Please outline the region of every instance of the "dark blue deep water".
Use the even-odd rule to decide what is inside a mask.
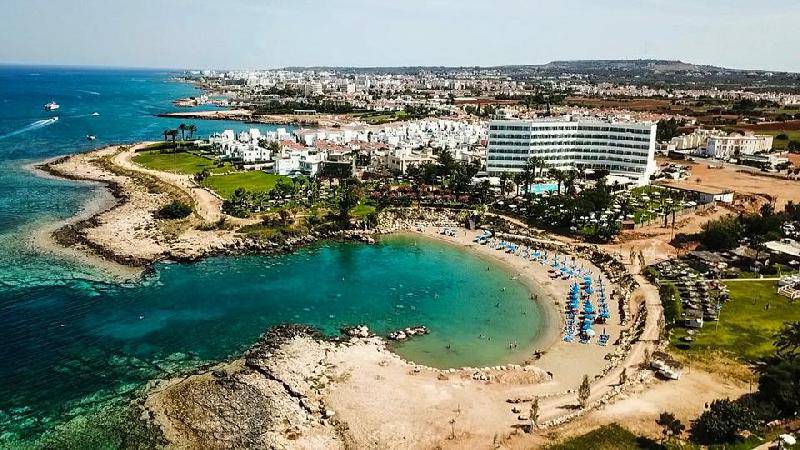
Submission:
[[[320,244],[283,257],[214,258],[193,264],[161,264],[143,281],[124,285],[102,280],[92,268],[38,253],[28,244],[32,231],[43,224],[72,216],[99,188],[70,182],[37,177],[23,167],[31,162],[107,144],[160,139],[163,128],[175,127],[181,121],[154,117],[158,113],[174,110],[170,100],[194,94],[193,87],[170,81],[170,72],[0,66],[0,447],[118,447],[126,430],[126,403],[150,380],[235,355],[254,342],[268,326],[286,322],[307,323],[333,335],[342,325],[366,323],[380,333],[415,324],[426,324],[433,332],[399,349],[405,356],[427,364],[443,366],[496,364],[522,356],[508,354],[507,343],[515,339],[523,349],[538,336],[540,312],[528,299],[526,289],[501,270],[464,251],[440,243],[400,236],[383,239],[378,245]],[[250,125],[215,121],[194,121],[201,136],[225,128],[244,129]],[[45,112],[42,105],[53,100],[62,105],[57,112]],[[88,143],[85,135],[95,134],[98,140]]]

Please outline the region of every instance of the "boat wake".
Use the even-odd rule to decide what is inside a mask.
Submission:
[[[30,131],[45,127],[54,123],[58,121],[58,117],[53,117],[53,118],[38,120],[24,127],[14,131],[4,134],[0,135],[0,140],[3,139],[21,134]]]
[[[102,94],[100,93],[95,91],[85,90],[79,90],[81,89],[75,91],[78,92],[83,93],[91,95],[99,96]]]

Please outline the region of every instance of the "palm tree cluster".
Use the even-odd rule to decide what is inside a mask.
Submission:
[[[187,124],[182,123],[175,129],[166,129],[162,132],[165,141],[172,139],[173,145],[176,141],[177,137],[180,132],[181,137],[181,141],[185,141],[187,133],[188,133],[190,141],[194,135],[197,131],[196,125],[192,124],[187,125]]]
[[[292,179],[280,179],[272,189],[263,191],[250,191],[240,187],[234,191],[230,198],[223,202],[223,211],[227,214],[237,217],[248,217],[251,213],[264,211],[272,207],[279,207],[291,202],[306,206],[311,206],[320,199],[320,180],[313,178],[297,177]]]

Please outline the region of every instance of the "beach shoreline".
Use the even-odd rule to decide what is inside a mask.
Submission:
[[[479,251],[480,247],[472,242],[465,242],[465,240],[446,237],[436,232],[435,228],[427,227],[421,232],[409,229],[391,232],[382,236],[400,235],[415,238],[419,237],[443,243],[459,250],[466,251],[484,261],[506,272],[511,280],[518,281],[524,285],[529,294],[530,301],[535,302],[541,315],[538,325],[538,330],[532,341],[520,351],[510,352],[510,355],[497,363],[502,364],[525,364],[531,362],[534,352],[545,351],[553,346],[560,339],[560,330],[563,323],[563,316],[556,305],[557,293],[542,286],[542,280],[538,279],[523,267],[519,265],[515,265],[489,252]],[[512,356],[521,353],[529,356]]]
[[[79,263],[98,270],[102,275],[109,278],[113,281],[126,282],[140,278],[146,271],[146,267],[136,267],[124,265],[100,256],[92,252],[88,249],[75,246],[62,245],[54,235],[60,230],[77,225],[81,222],[90,220],[95,217],[116,207],[120,200],[106,184],[89,180],[72,179],[68,181],[92,187],[92,193],[85,199],[77,211],[71,217],[61,220],[49,221],[32,225],[26,239],[27,246],[41,253],[48,254],[66,260]],[[22,168],[37,177],[63,180],[66,179],[41,168],[67,156],[58,156],[41,161],[25,164]]]

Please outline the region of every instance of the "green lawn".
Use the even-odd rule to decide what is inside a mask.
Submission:
[[[205,169],[215,172],[230,170],[230,165],[220,168],[216,167],[215,162],[210,159],[190,153],[185,152],[169,153],[162,153],[158,151],[147,151],[136,154],[133,158],[134,162],[146,168],[156,170],[191,175],[195,174]]]
[[[386,123],[398,120],[405,120],[409,115],[404,111],[397,111],[395,112],[375,112],[365,113],[355,116],[371,125],[377,125]]]
[[[603,426],[584,435],[571,438],[563,442],[545,447],[548,450],[627,450],[662,449],[664,448],[656,442],[646,438],[637,436],[616,424]]]
[[[688,343],[679,342],[679,338],[686,335],[685,329],[676,329],[673,333],[672,344],[686,352],[701,352],[705,350],[721,350],[732,354],[746,361],[754,361],[770,355],[775,351],[772,345],[774,335],[785,321],[800,321],[800,302],[791,303],[788,298],[776,294],[777,285],[775,281],[749,280],[747,281],[731,281],[726,284],[730,291],[730,299],[722,308],[719,323],[709,322],[694,336],[694,342]],[[769,309],[764,308],[769,303]]]
[[[280,178],[287,178],[281,175],[269,174],[259,170],[252,171],[242,171],[234,172],[222,175],[214,175],[210,176],[203,181],[203,185],[211,189],[224,198],[229,198],[237,188],[243,188],[249,191],[256,192],[266,192],[271,190]]]

